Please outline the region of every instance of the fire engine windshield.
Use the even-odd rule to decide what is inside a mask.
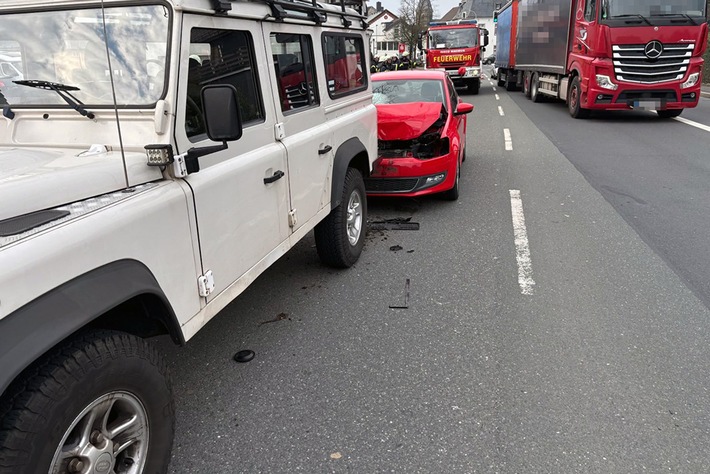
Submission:
[[[117,105],[122,106],[137,106],[153,104],[162,97],[165,83],[167,50],[169,35],[170,11],[161,5],[106,7],[104,20],[101,8],[94,8],[45,12],[15,13],[0,15],[0,57],[13,66],[7,70],[13,71],[13,77],[0,77],[0,104],[9,104],[13,107],[32,106],[69,106],[58,94],[40,87],[25,87],[13,81],[31,81],[63,84],[73,88],[71,94],[84,105],[97,107],[113,105],[113,94],[109,72],[113,73]]]
[[[705,17],[705,0],[654,0],[650,1],[640,0],[603,0],[602,5],[602,19],[607,19],[622,18],[641,15],[646,18],[656,16],[679,15],[677,16]]]
[[[431,30],[429,33],[429,48],[436,49],[465,48],[474,47],[478,45],[478,28],[450,28],[446,29]]]

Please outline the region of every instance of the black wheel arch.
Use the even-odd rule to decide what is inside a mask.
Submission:
[[[333,168],[331,194],[331,210],[340,205],[341,196],[348,168],[352,167],[358,169],[364,178],[370,176],[370,167],[367,150],[363,143],[357,137],[353,137],[344,142],[338,149],[335,154]]]
[[[74,334],[87,328],[120,330],[137,336],[148,337],[168,333],[175,343],[182,345],[185,341],[175,313],[152,273],[145,265],[135,260],[127,260],[112,262],[81,275],[44,294],[0,320],[0,395],[25,370],[53,348]]]

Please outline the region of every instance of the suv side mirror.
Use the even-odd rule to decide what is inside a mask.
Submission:
[[[201,94],[207,135],[211,140],[224,142],[237,140],[241,138],[242,134],[242,124],[238,102],[236,89],[231,85],[212,85],[203,87]]]
[[[189,148],[184,157],[184,170],[180,169],[176,176],[181,177],[200,171],[199,158],[228,148],[227,142],[239,140],[242,135],[242,124],[237,97],[236,89],[231,85],[222,84],[202,87],[201,93],[203,114],[208,138],[214,141],[222,141],[221,145]]]

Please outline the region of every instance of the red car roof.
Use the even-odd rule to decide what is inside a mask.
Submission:
[[[446,76],[445,71],[425,70],[403,70],[399,71],[390,71],[372,74],[371,78],[373,81],[390,80],[406,80],[423,79],[444,80]]]

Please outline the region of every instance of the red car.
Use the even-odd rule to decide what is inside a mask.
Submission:
[[[467,115],[473,110],[473,105],[461,102],[453,84],[444,71],[432,71],[409,70],[372,74],[374,100],[378,113],[378,158],[374,164],[371,176],[365,182],[368,196],[389,196],[393,195],[410,197],[438,193],[450,200],[458,200],[460,167],[465,158]]]

